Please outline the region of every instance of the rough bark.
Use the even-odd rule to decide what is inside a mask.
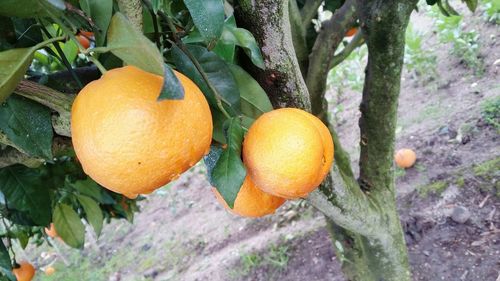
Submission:
[[[312,109],[312,113],[321,118],[327,113],[326,103],[324,100],[324,93],[326,89],[326,80],[335,51],[341,42],[349,27],[353,25],[356,19],[355,6],[355,0],[347,0],[343,6],[335,12],[332,18],[323,23],[321,29],[315,42],[311,53],[309,57],[309,63],[306,82],[311,100]]]
[[[301,74],[300,69],[294,49],[290,28],[288,0],[240,0],[235,7],[235,14],[238,25],[247,29],[252,32],[261,47],[265,64],[265,71],[249,65],[247,69],[263,88],[269,96],[272,103],[275,108],[284,107],[291,105],[295,105],[300,108],[310,109],[310,103],[306,86]]]
[[[296,2],[296,0],[289,0],[289,9],[290,21],[292,37],[293,44],[302,75],[304,79],[307,72],[308,58],[308,52],[305,34],[302,30],[304,25],[305,25],[301,16],[301,14]]]

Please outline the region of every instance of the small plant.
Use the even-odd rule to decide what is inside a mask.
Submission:
[[[436,63],[437,57],[429,51],[423,49],[423,33],[414,30],[412,26],[413,25],[409,25],[406,34],[405,59],[405,66],[410,73],[412,74],[414,78],[418,80],[423,84],[429,81],[435,80],[438,75],[436,68]]]
[[[500,97],[495,97],[497,98],[486,100],[482,105],[482,116],[485,123],[493,127],[500,133]]]
[[[266,262],[274,268],[280,270],[286,269],[289,259],[288,246],[284,245],[274,245],[272,246],[271,246],[269,254],[265,257]]]
[[[452,47],[450,53],[457,57],[459,57],[466,66],[474,71],[476,75],[481,75],[484,71],[484,66],[483,62],[479,56],[480,45],[479,40],[480,35],[475,30],[465,31],[462,22],[462,16],[445,16],[435,9],[431,9],[430,12],[431,16],[435,18],[435,24],[438,31],[439,39],[440,43],[452,43]]]
[[[483,0],[482,11],[483,9],[483,15],[485,19],[489,22],[496,24],[500,24],[500,0]]]
[[[424,198],[431,194],[438,195],[439,195],[447,189],[448,185],[448,183],[444,181],[437,181],[430,184],[422,186],[418,188],[418,192],[422,198]]]

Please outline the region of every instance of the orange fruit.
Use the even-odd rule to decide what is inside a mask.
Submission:
[[[48,276],[49,276],[55,273],[55,271],[56,271],[54,267],[49,266],[49,268],[48,266],[45,270],[45,274]]]
[[[277,196],[289,199],[305,197],[313,190],[318,187],[328,173],[333,161],[334,147],[331,135],[327,127],[316,117],[302,110],[293,108],[281,108],[261,115],[250,128],[243,143],[243,159],[248,173],[255,184],[265,192]]]
[[[90,40],[86,37],[82,35],[77,35],[76,37],[80,44],[83,48],[88,49],[90,46]]]
[[[45,232],[49,237],[54,238],[58,236],[57,232],[53,223],[50,223],[50,224],[49,228],[44,228]]]
[[[24,261],[19,264],[19,267],[13,269],[13,272],[17,280],[18,281],[31,281],[35,274],[35,268],[29,263],[25,261]]]
[[[274,213],[276,209],[282,205],[286,200],[282,198],[268,194],[260,190],[252,181],[248,175],[244,181],[234,203],[233,209],[230,208],[216,188],[212,188],[212,190],[219,202],[228,210],[238,215],[246,217],[260,217]]]
[[[87,31],[81,30],[80,29],[79,34],[84,36],[88,38],[89,39],[95,38],[94,37],[94,33],[90,31]]]
[[[184,88],[185,95],[183,100],[157,100],[163,85],[163,77],[143,71],[133,66],[127,66],[107,71],[101,78],[86,85],[77,96],[72,107],[71,122],[72,140],[75,152],[85,172],[98,183],[111,190],[133,199],[139,194],[147,194],[177,178],[182,173],[198,162],[209,151],[212,135],[212,119],[209,105],[199,88],[188,78],[182,74],[174,71]]]
[[[357,30],[356,26],[355,28],[354,26],[353,28],[351,28],[346,32],[345,36],[347,37],[351,37],[356,34]]]
[[[409,168],[413,166],[416,161],[416,154],[413,150],[405,148],[406,149],[401,149],[396,152],[395,157],[395,161],[397,165],[401,168]]]

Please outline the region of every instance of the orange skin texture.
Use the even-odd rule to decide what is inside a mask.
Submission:
[[[76,37],[80,44],[83,48],[88,49],[90,46],[90,40],[86,37],[82,35],[77,35]]]
[[[212,190],[219,202],[229,211],[240,216],[253,218],[260,217],[274,213],[276,209],[280,207],[286,200],[286,199],[268,194],[260,190],[247,175],[236,198],[233,209],[230,208],[216,188],[212,188]]]
[[[270,194],[288,199],[303,198],[319,186],[327,174],[333,162],[334,150],[333,141],[328,129],[318,118],[302,110],[293,108],[282,108],[264,114],[257,119],[250,128],[245,138],[243,146],[243,159],[248,173],[255,184],[265,192]]]
[[[177,178],[201,159],[209,150],[212,137],[212,117],[208,103],[199,88],[188,78],[182,74],[174,71],[185,89],[184,100],[169,100],[157,101],[163,82],[163,78],[131,66],[126,66],[106,72],[101,78],[86,85],[77,96],[72,107],[71,121],[72,141],[77,156],[85,172],[98,183],[111,190],[133,199],[139,194],[147,194]]]
[[[413,166],[416,161],[416,154],[413,150],[405,148],[406,149],[401,149],[396,152],[395,157],[395,161],[397,166],[401,168],[409,168]]]
[[[20,267],[16,268],[13,269],[13,272],[17,280],[18,281],[31,281],[35,274],[35,268],[29,263],[24,261],[20,263]]]
[[[55,273],[55,271],[56,271],[54,267],[48,267],[45,269],[45,273],[48,277],[49,276]]]
[[[346,32],[345,36],[347,37],[351,37],[355,35],[357,31],[357,28],[356,27],[352,27],[354,28],[351,28]]]
[[[50,237],[53,238],[58,237],[58,236],[57,232],[53,223],[51,223],[49,227],[44,229],[46,234]]]

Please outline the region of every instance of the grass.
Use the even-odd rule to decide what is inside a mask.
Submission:
[[[481,114],[483,118],[486,123],[487,124],[493,127],[500,133],[500,97],[496,97],[484,101],[481,106]]]
[[[270,269],[268,270],[269,276],[272,276],[286,269],[288,265],[290,255],[288,246],[283,244],[277,245],[278,244],[273,244],[265,251],[261,253],[242,253],[240,256],[240,261],[238,265],[228,271],[228,275],[230,279],[237,280],[241,279],[262,268]],[[269,277],[268,279],[274,279]]]
[[[433,195],[439,195],[447,189],[448,185],[449,184],[445,181],[437,181],[430,184],[418,187],[418,192],[420,196],[424,198],[432,194]]]
[[[486,161],[478,165],[473,168],[473,171],[476,176],[485,177],[490,177],[495,174],[498,174],[499,169],[500,165],[500,157],[496,158],[488,161]]]

